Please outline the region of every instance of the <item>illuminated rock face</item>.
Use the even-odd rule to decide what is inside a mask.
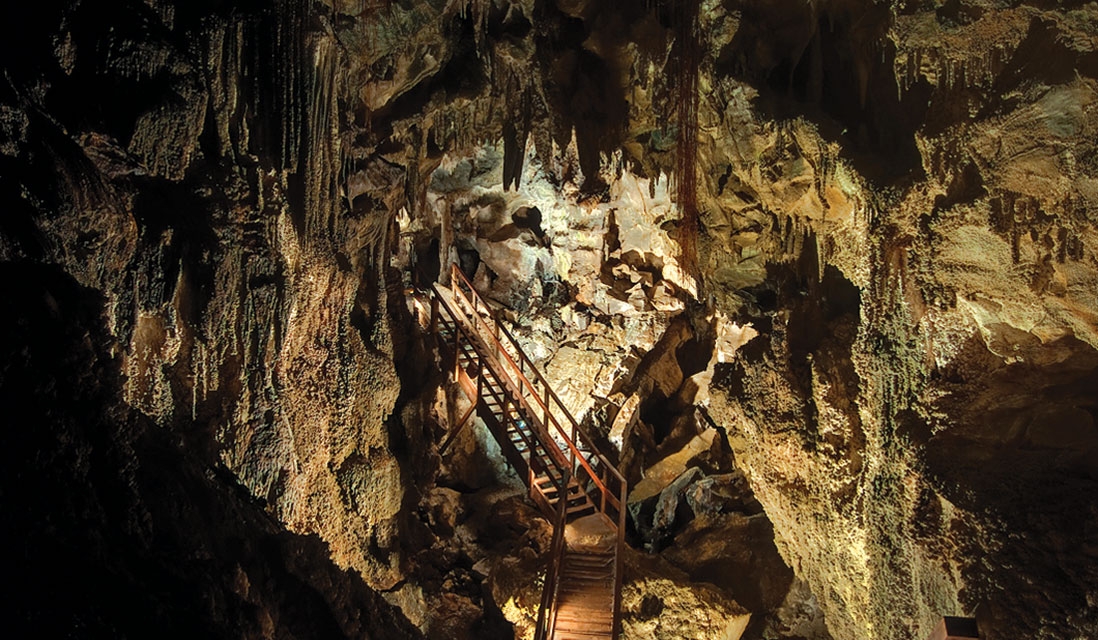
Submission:
[[[1092,40],[1092,13],[1048,14],[1026,7],[1003,11],[973,3],[954,3],[931,13],[905,9],[881,24],[880,56],[852,55],[847,71],[828,66],[828,32],[807,29],[802,63],[788,64],[798,49],[746,59],[747,73],[786,73],[791,95],[827,113],[778,123],[754,118],[742,96],[777,102],[774,84],[750,89],[715,79],[715,90],[728,97],[720,131],[701,147],[711,169],[703,224],[713,232],[701,258],[718,304],[741,323],[749,321],[761,334],[714,374],[711,408],[718,422],[734,426],[733,447],[773,525],[781,553],[820,600],[835,637],[925,637],[941,612],[977,612],[989,637],[1093,635],[1095,620],[1083,586],[1096,569],[1086,538],[1096,515],[1083,497],[1096,481],[1095,384],[1098,380],[1095,326],[1094,166],[1073,160],[1094,154],[1093,138],[1076,134],[1098,124],[1088,107],[1095,91]],[[820,24],[835,24],[835,34],[853,28],[836,2],[821,8]],[[842,85],[861,86],[862,102],[845,106],[827,94]],[[766,31],[778,17],[747,25],[744,13],[738,33]],[[1031,55],[1051,60],[1047,67],[1026,62]],[[760,46],[773,53],[782,37]]]
[[[86,358],[105,386],[86,402],[108,408],[88,444],[55,414],[57,442],[18,441],[16,478],[46,479],[41,450],[77,460],[104,450],[126,484],[125,450],[147,465],[164,446],[191,462],[165,465],[165,477],[220,470],[180,491],[243,500],[242,528],[213,532],[255,538],[260,507],[291,534],[317,534],[327,551],[285,542],[223,581],[202,570],[183,576],[263,612],[222,627],[232,636],[278,628],[286,584],[263,580],[272,557],[297,554],[324,569],[288,568],[335,611],[345,585],[357,605],[388,621],[391,612],[369,589],[382,590],[428,635],[442,638],[522,633],[538,597],[521,578],[534,571],[548,535],[503,487],[511,480],[473,429],[442,459],[436,448],[457,407],[408,315],[402,287],[444,279],[451,261],[466,269],[574,409],[616,454],[636,487],[633,543],[661,557],[632,567],[625,626],[628,637],[736,637],[748,608],[755,618],[745,637],[924,638],[941,614],[977,614],[988,638],[1097,636],[1094,490],[1098,465],[1098,164],[1098,14],[1092,5],[827,1],[812,4],[699,0],[696,179],[697,255],[682,255],[687,225],[677,204],[678,86],[687,35],[678,21],[686,2],[245,0],[125,3],[86,0],[4,6],[0,66],[0,260],[34,289],[95,292],[96,301],[65,302],[20,292],[41,315],[3,312],[15,327],[80,308],[96,317],[69,323],[95,338]],[[76,465],[54,488],[108,502],[117,485]],[[90,511],[60,506],[51,517],[113,532]],[[149,508],[157,528],[193,527],[194,517]],[[139,505],[188,500],[138,482]],[[47,370],[40,386],[17,394],[14,373],[0,378],[11,402],[50,389]],[[163,435],[164,443],[134,445],[133,428]],[[706,626],[678,629],[703,608],[714,612]],[[365,628],[336,614],[331,621],[347,636]],[[10,354],[38,339],[14,330]]]

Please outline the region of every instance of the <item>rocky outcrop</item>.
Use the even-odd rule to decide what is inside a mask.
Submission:
[[[1092,388],[1096,371],[1092,292],[1095,281],[1093,167],[1075,160],[1092,154],[1090,97],[1094,85],[1093,30],[1081,26],[1093,8],[1051,13],[1025,4],[1008,10],[964,1],[929,10],[900,6],[874,27],[869,9],[857,22],[845,18],[853,4],[823,3],[794,30],[789,17],[740,14],[740,31],[772,28],[788,37],[769,39],[765,55],[740,61],[771,80],[748,89],[714,78],[726,109],[715,114],[732,140],[706,140],[712,174],[702,221],[714,234],[703,250],[710,291],[730,316],[753,324],[761,335],[738,352],[736,363],[716,370],[712,407],[717,420],[734,428],[733,446],[774,526],[780,550],[817,595],[835,637],[923,637],[939,613],[977,613],[987,637],[1061,637],[1095,633],[1083,586],[1096,567],[1084,541],[1094,515],[1078,502],[1095,480]],[[764,104],[802,112],[802,117],[773,122],[753,116]],[[828,64],[829,49],[866,46],[863,36],[873,41],[873,55],[848,50],[845,65]],[[849,41],[840,47],[831,38],[848,33]]]
[[[389,223],[384,202],[348,209],[346,161],[352,156],[346,137],[353,129],[342,106],[356,87],[346,48],[333,31],[342,14],[327,6],[288,0],[268,4],[220,3],[211,7],[170,3],[73,3],[72,7],[11,8],[4,22],[21,25],[34,54],[29,65],[6,64],[4,189],[13,212],[0,246],[4,260],[38,260],[58,265],[107,297],[112,334],[122,346],[125,396],[129,404],[179,436],[206,464],[223,464],[295,532],[320,534],[339,565],[357,570],[375,587],[388,588],[401,579],[398,521],[408,483],[395,451],[404,437],[396,407],[400,381],[394,363],[407,347],[389,328],[404,307],[390,303],[381,256]]]
[[[0,403],[18,410],[3,433],[0,488],[7,511],[0,538],[18,557],[6,573],[14,588],[4,600],[3,611],[14,634],[39,637],[141,637],[420,638],[421,634],[356,573],[333,564],[329,547],[315,535],[294,534],[265,511],[264,506],[224,465],[209,465],[185,446],[185,441],[122,401],[122,359],[119,346],[107,330],[105,299],[54,267],[8,264],[0,268],[0,294],[8,304],[0,318]]]

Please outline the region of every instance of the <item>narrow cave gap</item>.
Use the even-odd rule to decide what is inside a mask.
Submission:
[[[438,235],[432,234],[425,244],[422,240],[416,242],[412,264],[413,272],[413,281],[420,289],[426,289],[430,287],[431,283],[438,282],[441,276],[440,241]]]
[[[949,184],[945,193],[935,197],[933,210],[930,216],[958,205],[976,201],[987,195],[984,180],[974,162],[966,163],[962,170]]]
[[[471,278],[475,278],[481,263],[481,259],[479,253],[476,248],[467,244],[459,244],[457,251],[459,266],[464,273]]]
[[[520,207],[511,214],[511,218],[517,228],[531,230],[537,239],[544,242],[546,239],[546,234],[542,227],[542,213],[538,207],[534,206],[532,207]]]
[[[286,194],[289,213],[295,232],[300,236],[305,234],[307,206],[305,176],[300,173],[295,172],[287,175]]]
[[[471,17],[460,22],[459,35],[455,38],[457,45],[445,67],[439,75],[440,89],[444,91],[448,101],[463,97],[475,97],[483,91],[489,82],[484,65],[476,48],[473,36],[474,28]]]
[[[494,41],[501,41],[520,42],[530,34],[534,27],[529,17],[524,14],[513,5],[508,6],[492,5],[485,20],[488,26],[487,37]]]
[[[713,355],[714,347],[713,340],[702,337],[693,337],[681,344],[675,353],[675,358],[685,378],[705,370]]]

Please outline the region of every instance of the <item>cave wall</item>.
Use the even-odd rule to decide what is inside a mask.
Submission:
[[[8,305],[0,321],[0,400],[13,410],[1,437],[0,493],[6,508],[0,538],[11,557],[6,575],[13,586],[1,605],[9,633],[21,637],[62,638],[262,638],[423,638],[400,611],[388,604],[355,573],[332,563],[329,546],[316,536],[290,533],[225,465],[213,465],[180,443],[180,437],[128,404],[120,391],[123,373],[118,343],[106,329],[106,300],[100,292],[82,285],[55,266],[9,263],[0,267],[0,291]]]
[[[321,535],[338,566],[358,570],[374,588],[389,588],[400,576],[394,538],[405,489],[393,441],[404,438],[393,415],[399,387],[388,319],[389,294],[379,256],[389,226],[383,203],[348,216],[344,195],[349,63],[332,30],[333,9],[307,2],[85,2],[8,6],[4,8],[3,159],[4,227],[0,250],[4,263],[52,263],[105,298],[105,326],[117,344],[123,397],[206,465],[224,466],[294,532]]]
[[[482,201],[467,176],[458,193],[437,178],[491,150],[491,176],[509,186],[536,178],[600,226],[598,232],[560,220],[530,242],[552,258],[534,267],[567,282],[568,322],[547,320],[529,336],[548,350],[615,306],[653,302],[604,296],[624,278],[630,287],[672,260],[612,258],[617,222],[658,200],[667,211],[629,223],[659,227],[660,251],[675,252],[675,287],[660,299],[658,327],[696,300],[754,338],[714,370],[709,402],[773,527],[779,551],[820,602],[834,638],[921,638],[941,613],[976,613],[990,637],[1084,637],[1095,632],[1092,492],[1098,455],[1094,393],[1098,363],[1095,107],[1098,83],[1094,4],[824,1],[805,4],[726,0],[696,2],[255,0],[82,2],[7,5],[2,11],[0,114],[0,262],[52,266],[103,297],[102,328],[116,356],[118,394],[204,466],[223,466],[291,532],[320,535],[336,564],[383,591],[403,584],[422,534],[412,509],[436,473],[431,418],[417,398],[429,360],[413,339],[390,254],[399,251],[397,220],[411,220],[444,245],[483,209],[514,225],[519,189]],[[663,206],[682,191],[679,149],[693,148],[693,220]],[[466,239],[487,255],[501,224],[466,229]],[[682,107],[682,59],[698,89],[697,105]],[[620,373],[617,354],[598,365]]]
[[[822,601],[834,637],[925,637],[939,614],[976,614],[987,638],[1092,636],[1098,619],[1090,602],[1096,562],[1088,538],[1097,520],[1088,500],[1096,479],[1095,382],[1096,374],[1094,136],[1095,63],[1093,5],[1053,10],[1021,3],[1008,7],[972,2],[865,7],[836,2],[807,5],[800,17],[744,2],[720,21],[740,21],[722,59],[715,60],[713,131],[699,143],[710,173],[702,178],[703,263],[709,292],[732,317],[751,321],[761,335],[715,374],[712,409],[737,430],[734,447],[773,523],[783,555]],[[715,73],[722,63],[756,81],[747,89]],[[741,37],[756,49],[735,46]]]
[[[784,557],[822,602],[831,633],[840,638],[925,636],[941,614],[977,614],[989,637],[1088,635],[1096,624],[1087,594],[1095,563],[1085,540],[1095,521],[1084,497],[1094,481],[1095,212],[1093,6],[1050,8],[1039,4],[822,2],[806,4],[701,2],[697,159],[699,300],[760,334],[730,364],[716,368],[711,410],[732,432],[733,447],[773,525]],[[535,118],[532,151],[578,202],[594,195],[613,210],[616,186],[632,172],[649,178],[676,171],[676,91],[676,3],[654,3],[650,11],[581,3],[556,3],[567,16],[557,34],[583,29],[582,49],[605,60],[597,69],[626,96],[627,118],[592,137],[575,128],[575,140],[546,155],[536,144],[539,126],[561,144],[567,139]],[[594,181],[581,148],[595,140],[621,160],[604,162]],[[597,92],[592,107],[595,119],[621,117],[617,101]],[[535,79],[533,92],[552,104],[558,84]],[[660,220],[672,238],[688,228],[682,219]]]

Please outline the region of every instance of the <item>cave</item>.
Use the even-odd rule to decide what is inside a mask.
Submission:
[[[917,0],[48,0],[0,8],[0,353],[2,544],[12,553],[3,612],[13,638],[108,638],[792,640],[1069,639],[1098,637],[1098,9],[1094,2]]]

